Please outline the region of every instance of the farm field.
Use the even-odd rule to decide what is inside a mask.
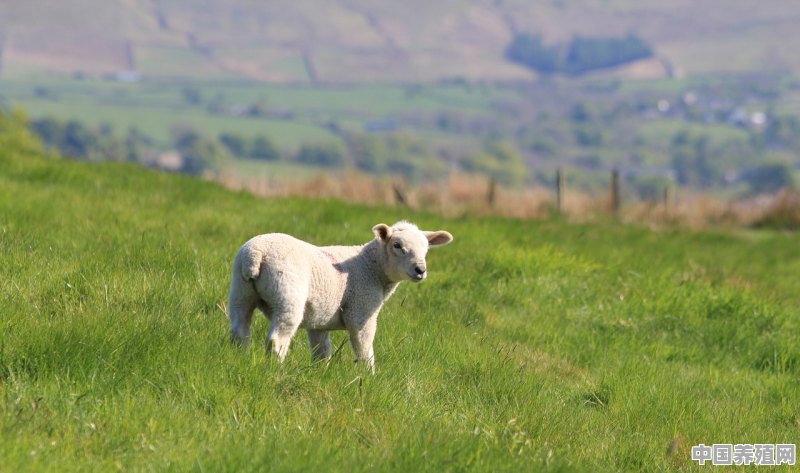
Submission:
[[[236,78],[285,83],[400,81],[423,82],[459,77],[480,81],[525,80],[533,74],[506,61],[502,53],[516,33],[540,34],[549,45],[577,36],[618,36],[636,32],[655,47],[658,59],[668,63],[640,75],[666,77],[667,69],[688,74],[798,70],[798,57],[783,45],[798,43],[798,6],[784,0],[764,0],[756,10],[745,0],[707,0],[701,4],[686,0],[669,2],[617,0],[599,2],[586,0],[541,2],[507,1],[503,3],[457,0],[442,4],[414,1],[400,5],[358,1],[334,1],[324,4],[268,4],[237,0],[186,1],[174,0],[162,5],[121,1],[67,0],[43,10],[24,3],[6,2],[0,6],[0,23],[5,51],[2,74],[24,80],[36,75],[81,73],[96,75],[134,70],[155,78],[192,77],[206,79]]]
[[[381,177],[400,177],[414,184],[443,178],[446,170],[476,172],[492,177],[505,185],[550,186],[557,167],[566,168],[571,176],[587,176],[574,182],[582,192],[596,193],[613,167],[621,170],[634,197],[649,199],[655,186],[675,185],[703,189],[711,194],[749,196],[758,169],[779,163],[785,172],[767,186],[774,192],[797,180],[797,118],[793,115],[772,115],[772,104],[784,101],[757,95],[753,84],[710,77],[675,82],[690,92],[677,93],[660,80],[620,81],[593,79],[540,81],[535,84],[494,84],[457,81],[423,84],[321,85],[262,84],[242,81],[144,81],[127,83],[110,80],[73,79],[0,80],[0,105],[24,109],[35,122],[34,128],[50,145],[75,158],[95,160],[135,160],[152,166],[165,151],[177,151],[185,160],[204,162],[209,171],[239,176],[244,167],[250,176],[275,175],[275,162],[292,174],[317,175],[352,168]],[[189,151],[181,138],[192,134],[215,144],[220,153]],[[734,121],[767,110],[772,125],[764,129]],[[269,141],[273,163],[254,153],[255,140]],[[739,91],[741,103],[714,98],[728,87]],[[789,99],[782,107],[788,111],[796,87],[787,85],[783,92]],[[511,162],[496,156],[498,143],[511,152]],[[690,106],[681,101],[687,93],[703,105]],[[661,99],[674,104],[662,112],[655,108]],[[520,160],[527,172],[518,173]]]
[[[800,363],[800,246],[794,233],[652,230],[608,222],[588,224],[464,217],[452,219],[394,208],[350,205],[331,200],[261,199],[205,182],[120,164],[88,164],[16,153],[0,146],[0,384],[0,471],[108,471],[112,470],[239,471],[701,471],[690,459],[690,447],[702,443],[797,443]],[[375,345],[377,372],[373,377],[355,364],[343,331],[334,334],[333,345],[341,348],[331,362],[312,366],[304,334],[296,337],[285,365],[277,365],[256,342],[249,352],[229,345],[224,311],[233,255],[245,240],[259,233],[286,232],[317,244],[364,243],[375,223],[411,219],[424,228],[450,230],[455,243],[429,253],[430,278],[421,285],[403,284],[382,311]],[[253,340],[264,338],[267,323],[255,320]]]
[[[453,85],[412,86],[394,85],[320,86],[265,84],[212,81],[189,83],[156,82],[132,83],[86,80],[7,80],[0,80],[0,94],[8,104],[25,109],[33,118],[52,117],[78,120],[92,127],[109,124],[117,135],[123,136],[132,126],[164,144],[169,140],[171,131],[176,126],[191,126],[200,132],[213,137],[226,132],[248,135],[265,134],[284,150],[295,151],[303,144],[341,141],[340,137],[328,130],[332,121],[347,129],[362,131],[369,122],[381,122],[394,115],[456,111],[467,116],[487,112],[495,100],[515,98],[515,92],[510,89]],[[275,117],[232,116],[226,113],[211,113],[208,109],[211,103],[228,110],[259,104]],[[186,100],[187,93],[194,94],[194,101]]]

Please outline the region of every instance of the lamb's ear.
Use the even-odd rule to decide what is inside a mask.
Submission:
[[[428,241],[430,246],[441,246],[446,245],[453,241],[453,237],[450,233],[446,231],[441,230],[439,231],[424,231],[423,233],[426,237]]]
[[[384,243],[388,241],[391,235],[392,231],[391,227],[385,224],[381,223],[382,224],[375,225],[372,230],[376,237]]]

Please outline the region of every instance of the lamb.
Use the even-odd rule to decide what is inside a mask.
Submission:
[[[426,255],[429,248],[448,244],[454,239],[448,231],[422,231],[412,223],[401,221],[391,226],[381,223],[373,227],[374,240],[360,246],[334,246],[318,247],[285,234],[275,233],[256,236],[245,243],[235,257],[229,298],[228,311],[232,340],[245,346],[249,344],[251,320],[255,308],[259,308],[270,321],[266,342],[267,347],[282,362],[287,355],[291,339],[299,328],[307,329],[313,361],[328,359],[332,354],[329,331],[345,329],[349,332],[349,338],[357,359],[374,372],[373,344],[379,311],[402,281],[422,282],[427,276]]]

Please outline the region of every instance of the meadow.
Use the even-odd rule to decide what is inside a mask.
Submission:
[[[689,448],[700,443],[797,443],[800,360],[797,308],[800,304],[800,247],[795,233],[660,230],[600,221],[591,224],[468,217],[452,218],[382,206],[356,206],[331,200],[261,199],[198,180],[117,164],[87,164],[13,153],[0,148],[0,430],[0,471],[295,471],[313,469],[339,471],[693,471]],[[344,332],[335,332],[332,361],[312,366],[305,336],[298,334],[285,365],[278,365],[257,341],[248,352],[229,344],[224,311],[232,258],[241,243],[257,233],[283,231],[318,244],[361,243],[370,239],[373,224],[405,218],[454,233],[455,243],[429,254],[430,279],[420,285],[403,284],[381,313],[376,345],[377,374],[369,375],[354,361]],[[268,324],[261,317],[254,322],[254,340],[263,339]]]
[[[48,79],[40,77],[26,80],[0,79],[1,100],[25,109],[33,118],[50,117],[77,120],[93,128],[106,124],[121,138],[134,126],[163,146],[169,142],[171,130],[176,126],[189,126],[214,138],[221,133],[238,133],[246,136],[265,134],[281,148],[295,153],[303,143],[341,142],[341,137],[328,128],[333,121],[344,130],[361,131],[371,122],[381,122],[393,117],[442,112],[455,112],[467,115],[488,114],[494,101],[502,99],[520,99],[515,91],[498,87],[477,87],[452,84],[421,86],[388,85],[324,86],[265,84],[237,81],[162,81],[135,83],[93,80]],[[275,116],[253,117],[230,115],[230,109],[241,108],[258,103]],[[225,113],[213,113],[208,110],[211,103],[218,103]],[[186,99],[187,92],[195,95],[194,102]],[[280,117],[288,112],[291,117]]]

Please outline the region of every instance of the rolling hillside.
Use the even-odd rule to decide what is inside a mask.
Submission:
[[[556,220],[533,222],[468,218],[450,219],[392,208],[345,205],[339,202],[290,199],[262,200],[201,181],[120,164],[89,164],[44,157],[30,137],[0,114],[0,327],[0,470],[7,471],[532,471],[706,471],[690,459],[690,447],[701,443],[789,443],[797,441],[800,361],[798,322],[800,251],[796,235],[781,233],[655,232],[607,223],[572,225]],[[382,311],[376,343],[377,375],[369,376],[353,362],[344,333],[335,333],[333,345],[343,347],[330,362],[311,366],[304,335],[296,337],[285,365],[273,363],[256,342],[249,352],[229,345],[224,311],[231,259],[239,245],[254,234],[280,230],[319,244],[365,242],[373,224],[407,217],[428,228],[447,228],[456,242],[429,255],[430,278],[422,285],[403,284]],[[253,339],[263,339],[267,325],[261,317],[255,321]]]
[[[33,1],[0,3],[0,71],[5,78],[55,73],[99,75],[133,71],[148,77],[243,78],[275,82],[326,83],[378,81],[426,81],[458,77],[481,80],[523,79],[531,76],[530,72],[505,60],[502,53],[515,33],[538,34],[547,42],[561,42],[576,35],[619,36],[634,32],[653,44],[657,58],[615,72],[630,77],[658,77],[667,74],[689,74],[739,71],[799,71],[800,59],[786,44],[800,43],[800,5],[780,0],[759,1],[758,6],[747,0],[672,1],[588,0],[551,0],[535,2],[516,0],[451,0],[444,2],[374,2],[362,0],[335,0],[328,2],[254,2],[247,0],[68,0],[57,2]]]

